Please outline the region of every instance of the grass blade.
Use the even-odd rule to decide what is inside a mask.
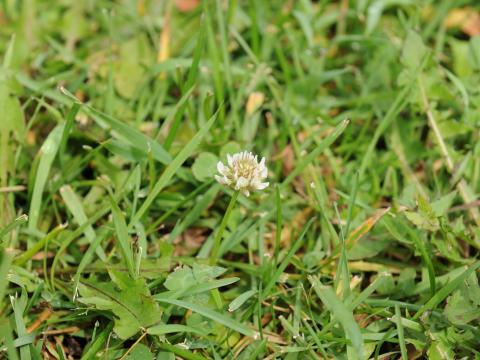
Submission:
[[[315,219],[316,218],[311,218],[305,225],[300,235],[285,257],[280,265],[276,270],[272,276],[262,292],[262,296],[263,300],[267,296],[274,285],[288,265],[290,263],[291,259],[302,245],[303,243],[303,239],[306,233]]]
[[[297,176],[301,173],[306,166],[312,162],[315,158],[332,144],[343,132],[346,128],[349,123],[349,120],[343,120],[333,131],[330,135],[318,144],[316,148],[301,160],[298,162],[293,170],[281,184],[282,187],[284,187],[290,183]]]
[[[172,162],[167,166],[162,174],[138,211],[134,216],[129,225],[129,229],[142,218],[152,204],[155,199],[162,190],[168,183],[180,167],[195,150],[202,140],[207,134],[210,128],[214,123],[218,113],[218,110],[178,154]]]
[[[208,318],[225,326],[246,336],[254,338],[256,337],[256,332],[250,328],[243,324],[229,317],[207,308],[200,305],[179,300],[156,296],[155,299],[160,302],[185,308]]]
[[[230,302],[228,309],[229,312],[232,312],[236,310],[242,306],[245,302],[255,294],[257,293],[257,290],[250,290],[244,293],[243,293],[236,298]]]
[[[112,213],[116,234],[123,260],[128,270],[131,277],[135,279],[135,269],[134,264],[133,251],[131,245],[131,240],[128,234],[129,234],[125,219],[114,199],[111,197],[110,201],[111,203]]]
[[[221,287],[230,285],[240,280],[239,278],[235,277],[230,277],[222,279],[209,281],[209,282],[199,284],[191,287],[186,291],[169,291],[163,292],[152,297],[156,298],[157,296],[160,298],[169,298],[176,299],[181,297],[185,295],[189,295],[189,296],[212,290],[217,289]]]
[[[353,316],[352,311],[347,308],[342,301],[338,298],[330,287],[324,285],[315,277],[309,275],[309,280],[318,296],[327,308],[338,320],[341,324],[346,334],[347,338],[351,341],[352,345],[355,350],[358,359],[363,359],[364,350],[363,349],[363,338],[360,329]]]
[[[30,204],[28,229],[32,231],[38,230],[37,229],[42,203],[42,198],[46,183],[49,176],[52,165],[59,148],[64,127],[63,123],[53,129],[43,144],[39,152],[40,158],[39,164],[36,173],[34,186]]]
[[[402,359],[404,360],[408,360],[407,351],[405,342],[403,325],[401,319],[401,314],[399,304],[395,305],[395,314],[398,337],[401,353]]]
[[[82,205],[77,195],[69,185],[65,185],[60,188],[60,193],[68,209],[72,214],[75,220],[79,226],[87,223],[88,219],[85,213]],[[84,231],[85,236],[91,244],[95,241],[96,235],[92,225],[87,225]],[[102,261],[106,261],[106,256],[102,248],[97,248],[96,252],[99,257]]]
[[[480,268],[480,261],[477,261],[469,267],[462,273],[456,277],[456,278],[449,282],[431,297],[431,299],[419,309],[412,319],[418,319],[425,311],[434,309],[437,305],[441,303],[446,297],[458,287],[459,287],[464,280],[471,274]]]
[[[25,213],[17,218],[12,222],[0,230],[0,245],[3,241],[3,238],[9,233],[16,228],[20,226],[28,221],[28,217]]]
[[[147,333],[151,335],[160,335],[172,333],[176,333],[187,332],[194,333],[198,335],[206,335],[205,333],[199,330],[192,327],[179,324],[161,324],[149,328],[147,329]]]

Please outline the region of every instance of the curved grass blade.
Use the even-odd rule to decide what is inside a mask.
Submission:
[[[242,334],[253,338],[257,338],[257,333],[253,330],[245,325],[229,317],[217,312],[210,309],[197,304],[191,303],[185,301],[172,299],[163,297],[157,295],[154,299],[160,302],[185,308],[204,316]]]
[[[300,235],[285,257],[280,265],[272,276],[262,292],[261,298],[268,296],[269,292],[290,262],[291,259],[302,245],[304,236],[315,219],[316,218],[311,218],[305,225]]]
[[[161,335],[165,334],[174,333],[186,332],[195,333],[199,335],[205,335],[205,332],[203,332],[199,330],[192,327],[179,324],[161,324],[149,328],[147,329],[147,333],[151,335]]]
[[[42,203],[42,198],[46,183],[49,176],[52,165],[59,148],[64,128],[64,123],[54,128],[48,136],[40,149],[40,159],[38,167],[36,171],[35,181],[29,211],[29,219],[28,228],[31,232],[37,230],[37,226],[40,214],[40,210]]]
[[[128,231],[125,219],[114,199],[111,196],[110,202],[111,204],[113,220],[117,237],[123,260],[128,270],[131,277],[135,279],[135,269],[134,264],[133,251],[131,245],[131,241],[128,234]]]
[[[82,205],[77,195],[69,185],[65,185],[60,188],[60,193],[68,209],[72,214],[75,220],[78,224],[80,226],[87,223],[88,219],[85,213]],[[87,225],[84,231],[85,236],[91,244],[95,241],[96,235],[92,225]],[[106,256],[102,248],[97,248],[96,252],[99,257],[102,261],[106,261]]]
[[[195,150],[202,140],[207,134],[210,128],[214,123],[218,113],[218,110],[178,154],[171,163],[167,166],[162,174],[138,211],[133,217],[128,227],[132,228],[134,224],[138,222],[150,207],[157,196],[168,183],[180,167]]]
[[[459,287],[464,280],[471,274],[480,268],[480,261],[477,261],[469,267],[462,273],[453,280],[449,282],[431,297],[429,301],[423,305],[413,317],[412,320],[418,319],[425,311],[434,309],[437,305],[441,303],[446,297],[458,287]]]
[[[349,123],[349,120],[343,120],[340,124],[336,126],[332,133],[329,136],[319,143],[317,147],[305,157],[299,161],[293,170],[288,176],[281,184],[282,187],[284,187],[290,183],[294,178],[300,174],[307,165],[311,163],[314,159],[334,142],[343,132],[346,128]]]
[[[230,302],[228,309],[229,312],[232,312],[236,310],[242,306],[245,302],[255,294],[257,293],[257,290],[252,289],[242,294]]]
[[[28,217],[25,213],[17,218],[12,222],[0,230],[0,245],[3,241],[3,237],[4,237],[10,232],[14,229],[20,226],[28,221]]]
[[[331,288],[322,284],[316,277],[310,276],[308,278],[318,296],[327,308],[338,320],[342,326],[348,339],[350,340],[355,351],[358,359],[363,359],[363,338],[360,329],[353,316],[353,314],[335,294]]]
[[[190,296],[215,289],[232,284],[240,280],[239,278],[235,277],[223,278],[225,279],[214,280],[204,283],[199,284],[191,287],[185,291],[169,291],[163,292],[152,297],[156,298],[157,296],[160,298],[169,298],[176,299],[182,297],[186,292]]]

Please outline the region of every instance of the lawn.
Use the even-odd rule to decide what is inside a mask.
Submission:
[[[114,0],[0,0],[0,359],[123,359],[127,360],[286,359],[480,359],[480,260],[480,3],[475,0]]]

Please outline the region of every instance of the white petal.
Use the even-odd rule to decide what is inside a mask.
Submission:
[[[232,156],[229,154],[227,154],[227,161],[229,166],[232,167],[233,162],[235,155],[234,155],[233,159]]]
[[[258,186],[256,187],[258,190],[262,190],[269,186],[269,182],[266,182],[258,184]]]
[[[249,190],[245,189],[243,189],[242,192],[243,195],[247,197],[249,197],[250,193]]]
[[[247,186],[248,186],[248,180],[246,178],[242,177],[241,177],[237,180],[236,184],[235,189],[238,190]]]
[[[215,175],[215,179],[218,180],[216,181],[223,185],[226,185],[225,179],[227,178],[223,177],[220,177],[222,176]]]
[[[217,164],[217,169],[220,174],[225,175],[224,172],[226,167],[225,166],[220,160]]]

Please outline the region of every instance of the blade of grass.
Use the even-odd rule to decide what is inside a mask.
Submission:
[[[471,265],[462,273],[454,279],[448,283],[432,296],[428,302],[422,306],[412,318],[414,320],[418,319],[425,311],[432,310],[439,304],[452,292],[458,287],[460,286],[463,281],[475,271],[480,268],[480,260]]]
[[[331,145],[343,132],[347,126],[349,122],[348,120],[343,120],[340,124],[336,126],[332,133],[326,138],[311,152],[297,163],[295,167],[292,171],[287,177],[280,185],[283,189],[297,176],[302,172],[305,167],[318,157],[318,155]]]
[[[16,349],[14,345],[13,334],[12,336],[12,331],[9,320],[5,318],[1,317],[0,318],[0,334],[2,334],[3,339],[3,343],[6,348],[6,352],[8,360],[19,360],[19,357]]]
[[[257,290],[250,290],[244,293],[243,293],[230,302],[228,309],[229,312],[232,312],[236,310],[241,307],[244,303],[254,295],[257,293]]]
[[[283,272],[289,264],[292,258],[295,254],[300,248],[303,244],[303,239],[315,219],[316,218],[311,218],[304,226],[301,233],[283,260],[269,280],[263,291],[262,290],[261,298],[264,299],[268,296],[270,291],[278,280]]]
[[[56,227],[45,236],[39,240],[31,247],[24,252],[14,260],[14,265],[20,266],[24,264],[34,256],[38,252],[43,249],[46,243],[50,242],[54,238],[62,231],[68,226],[65,224],[61,224]]]
[[[308,278],[318,296],[326,307],[338,320],[342,326],[348,339],[349,339],[356,353],[358,359],[363,359],[364,348],[362,335],[360,329],[353,316],[352,311],[347,308],[344,304],[335,294],[331,288],[322,284],[319,279],[313,276],[308,276]]]
[[[156,296],[155,300],[160,302],[185,308],[208,318],[244,335],[249,337],[256,338],[256,332],[250,328],[243,324],[237,321],[232,318],[197,304],[191,303],[185,301],[166,298],[160,296]]]
[[[142,218],[158,195],[168,183],[175,174],[178,169],[195,150],[202,140],[207,134],[210,128],[214,123],[218,113],[218,109],[217,111],[189,142],[178,154],[170,164],[166,168],[145,200],[140,208],[130,221],[129,228],[130,228]]]
[[[24,224],[28,221],[28,217],[25,213],[17,218],[12,222],[0,230],[0,244],[4,242],[4,237],[13,230],[20,226]]]
[[[188,350],[181,348],[177,346],[166,343],[159,344],[159,348],[172,353],[179,356],[181,359],[190,360],[206,360],[208,359],[198,354],[195,354]]]
[[[28,229],[31,231],[36,231],[39,219],[42,202],[42,198],[46,183],[49,176],[52,165],[59,148],[64,127],[64,123],[55,127],[48,136],[40,149],[39,153],[40,159],[38,167],[36,171],[35,181],[29,209],[29,218]]]
[[[17,336],[20,338],[28,335],[28,334],[23,316],[26,304],[26,300],[27,294],[24,289],[20,297],[15,296],[11,296],[11,301],[13,310],[16,329]],[[21,360],[30,360],[31,358],[30,345],[28,344],[20,347],[20,356]]]
[[[198,76],[200,60],[205,46],[205,27],[204,18],[202,17],[200,24],[200,31],[197,40],[197,45],[194,52],[192,61],[186,82],[182,86],[182,93],[185,95],[181,98],[188,98],[195,87],[195,82]],[[177,134],[183,114],[187,105],[186,101],[179,100],[183,103],[176,106],[175,117],[173,122],[169,121],[165,121],[161,128],[165,128],[170,125],[170,129],[164,144],[166,150],[169,151]]]
[[[131,241],[125,219],[112,195],[110,200],[114,225],[115,226],[116,236],[124,263],[127,268],[129,273],[132,278],[135,278],[135,271],[133,251],[131,245]]]
[[[73,190],[69,185],[65,185],[60,188],[60,193],[68,209],[72,214],[79,227],[88,222],[88,219],[85,213],[82,205],[79,198]],[[88,225],[85,229],[84,234],[85,236],[91,244],[95,241],[96,237],[95,231],[91,225]],[[102,261],[106,261],[106,255],[102,248],[97,247],[96,252],[99,257]]]
[[[172,161],[170,154],[156,141],[126,123],[119,120],[103,112],[81,102],[72,94],[64,88],[61,88],[63,94],[72,102],[81,104],[81,110],[86,114],[90,116],[102,127],[109,127],[112,131],[112,135],[120,140],[124,141],[141,151],[146,155],[151,152],[154,158],[162,164],[168,164]]]
[[[75,118],[81,106],[81,104],[74,102],[70,110],[67,115],[65,120],[65,124],[61,138],[59,156],[62,167],[65,163],[65,156],[67,152],[66,149],[67,141],[74,124]]]
[[[227,286],[239,281],[240,279],[236,277],[230,277],[228,278],[220,279],[207,282],[192,286],[188,290],[182,291],[168,291],[152,296],[155,298],[157,295],[161,298],[168,298],[177,299],[184,296],[188,295],[188,296],[197,294],[205,292],[225,286]]]
[[[3,301],[5,292],[8,284],[8,280],[7,275],[10,268],[11,260],[10,256],[2,249],[0,249],[0,305]]]
[[[75,300],[77,295],[78,290],[78,286],[80,279],[81,274],[88,264],[92,261],[94,252],[95,252],[102,241],[109,236],[111,231],[107,230],[96,237],[87,250],[83,256],[77,268],[76,272],[74,276],[74,293],[73,300]]]
[[[179,324],[161,324],[149,328],[146,330],[148,334],[153,335],[160,335],[174,333],[194,333],[198,335],[207,335],[203,332],[199,330],[192,327]]]
[[[403,325],[401,319],[401,314],[399,304],[395,305],[396,323],[397,330],[399,343],[401,352],[401,356],[403,360],[408,360],[407,351],[405,342]]]
[[[89,360],[96,357],[96,355],[101,349],[108,340],[111,335],[114,324],[112,320],[93,341],[86,347],[84,352],[82,355],[81,360]]]

